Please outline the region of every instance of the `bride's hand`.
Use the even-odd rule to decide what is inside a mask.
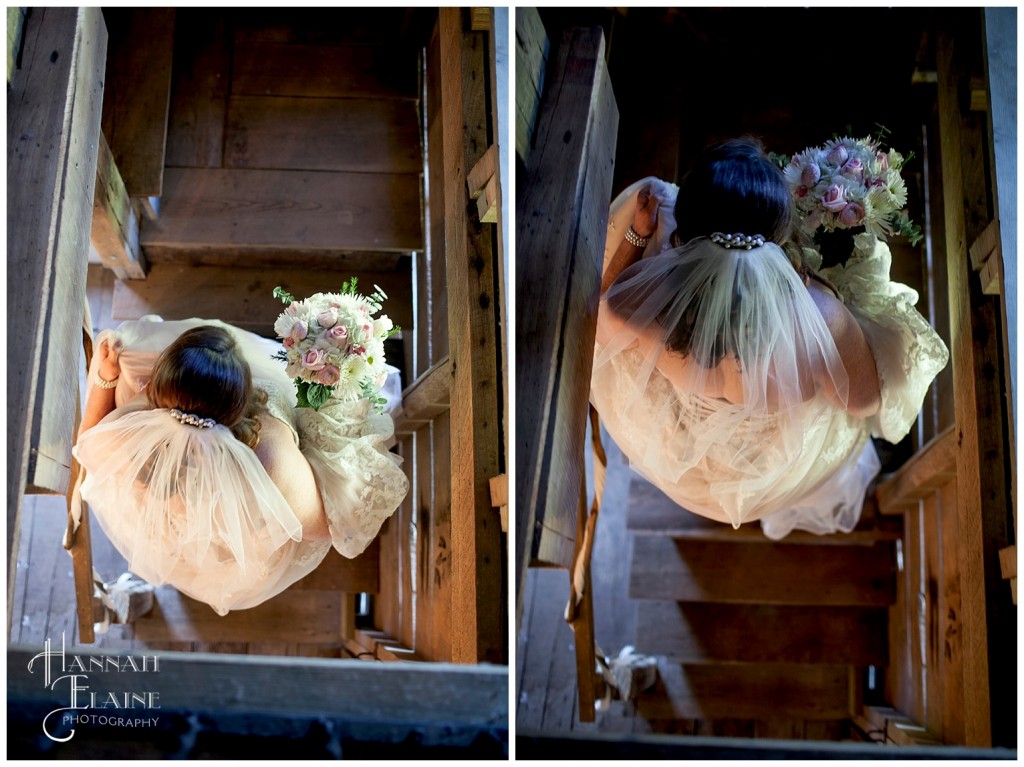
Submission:
[[[651,193],[650,188],[646,186],[639,190],[632,225],[633,230],[641,237],[650,237],[657,228],[658,209],[661,201],[658,197]]]
[[[107,381],[112,381],[117,379],[120,374],[119,354],[123,347],[122,343],[118,340],[111,343],[109,339],[106,339],[100,343],[99,352],[99,363],[98,372],[101,378]]]

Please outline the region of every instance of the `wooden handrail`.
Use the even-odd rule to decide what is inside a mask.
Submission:
[[[411,434],[428,424],[437,416],[450,409],[451,371],[450,359],[446,357],[441,361],[434,365],[403,391],[401,408],[394,416],[396,434]]]
[[[887,480],[878,486],[876,491],[881,514],[900,514],[907,510],[915,509],[922,498],[956,477],[956,460],[959,447],[955,429],[952,425],[934,438]]]

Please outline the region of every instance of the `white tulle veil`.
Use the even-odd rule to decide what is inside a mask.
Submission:
[[[785,507],[797,491],[785,475],[798,475],[813,482],[815,454],[826,447],[826,432],[810,427],[845,405],[849,380],[829,331],[805,285],[782,249],[771,241],[751,248],[727,248],[706,236],[644,258],[622,273],[601,299],[591,398],[613,433],[624,434],[631,465],[660,486],[682,487],[686,508],[736,525]]]

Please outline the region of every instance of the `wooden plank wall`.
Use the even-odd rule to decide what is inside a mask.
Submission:
[[[22,65],[14,74],[8,96],[8,152],[8,221],[18,223],[8,229],[8,316],[22,319],[8,324],[8,456],[8,588],[13,589],[20,507],[25,489],[63,493],[69,477],[75,406],[78,393],[78,366],[68,362],[80,359],[82,318],[84,314],[88,235],[94,191],[106,33],[98,9],[37,9],[26,22]]]

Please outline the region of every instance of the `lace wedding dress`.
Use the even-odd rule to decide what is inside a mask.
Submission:
[[[329,401],[318,411],[295,408],[295,388],[280,362],[271,358],[279,344],[218,321],[197,319],[169,322],[151,316],[99,334],[95,348],[106,338],[124,344],[119,358],[121,373],[115,391],[115,410],[81,436],[73,452],[87,474],[81,491],[111,541],[127,560],[130,570],[153,585],[169,584],[220,613],[252,607],[274,596],[316,568],[333,547],[345,557],[355,557],[365,549],[407,494],[408,483],[398,458],[386,450],[394,431],[391,415],[374,412],[367,401]],[[302,541],[299,521],[250,448],[237,440],[225,426],[202,429],[178,423],[167,410],[150,408],[144,390],[158,355],[185,330],[208,323],[231,331],[251,369],[254,385],[267,393],[269,414],[287,424],[313,471],[327,513],[331,540]],[[382,394],[391,408],[401,400],[397,371],[392,367]],[[94,378],[98,360],[94,358],[89,378]]]
[[[704,238],[673,249],[675,185],[647,177],[624,190],[611,205],[603,266],[607,268],[632,220],[639,188],[651,184],[662,201],[657,226],[640,263],[623,273],[602,299],[590,397],[608,430],[635,469],[685,509],[735,526],[759,519],[766,535],[777,540],[797,528],[820,534],[851,531],[859,519],[867,487],[881,467],[869,435],[897,442],[910,431],[928,386],[949,359],[941,339],[916,310],[917,293],[889,278],[891,255],[886,244],[867,234],[856,237],[856,251],[847,264],[821,272],[837,287],[841,299],[860,324],[877,363],[882,403],[879,412],[868,419],[852,417],[821,393],[809,396],[805,380],[828,381],[844,400],[849,380],[818,311],[781,249],[770,243],[752,250],[727,250]],[[681,374],[663,363],[669,327],[681,322],[693,326],[692,349],[711,348],[725,336],[741,351],[743,398],[708,397],[710,372],[692,363]],[[615,308],[617,302],[630,308],[627,320]]]

